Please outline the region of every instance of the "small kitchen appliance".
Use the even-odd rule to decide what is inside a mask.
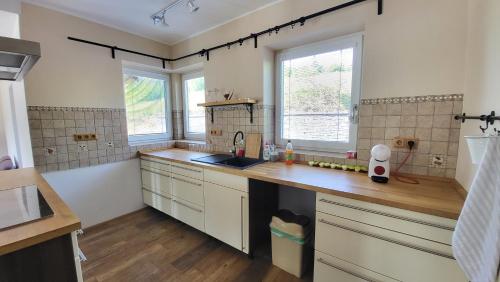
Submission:
[[[375,182],[382,183],[387,183],[389,179],[390,169],[390,164],[389,160],[391,156],[391,151],[389,147],[382,144],[378,144],[372,148],[371,153],[371,158],[369,164],[368,176]]]

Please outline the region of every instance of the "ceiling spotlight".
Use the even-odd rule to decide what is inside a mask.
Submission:
[[[165,17],[166,12],[184,2],[186,0],[176,0],[169,4],[168,6],[152,15],[151,18],[152,19],[154,24],[158,25],[163,22],[163,25],[168,26],[168,24],[166,20],[166,15]],[[191,13],[193,13],[199,10],[199,6],[195,5],[195,0],[188,0],[186,5]]]
[[[191,13],[193,13],[199,10],[199,6],[197,6],[194,2],[194,0],[188,0],[187,5],[187,6],[190,10]]]

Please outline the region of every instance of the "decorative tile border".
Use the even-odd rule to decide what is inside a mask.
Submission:
[[[27,107],[28,111],[66,111],[70,112],[85,111],[91,112],[89,111],[96,112],[125,112],[125,109],[121,108],[102,108],[80,107],[66,107],[46,106],[29,106]]]
[[[361,99],[361,104],[365,105],[386,104],[412,103],[429,102],[434,102],[457,101],[463,101],[463,94],[452,94],[448,95],[430,95],[422,96],[400,97],[377,98],[369,99]]]

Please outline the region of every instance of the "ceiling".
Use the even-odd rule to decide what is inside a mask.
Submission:
[[[159,25],[153,25],[151,15],[164,8],[175,0],[59,0],[25,0],[23,1],[67,13],[118,29],[171,45],[215,27],[243,15],[281,0],[194,0],[200,8],[196,13],[190,13],[186,5],[187,0],[168,11],[165,16],[169,26]]]

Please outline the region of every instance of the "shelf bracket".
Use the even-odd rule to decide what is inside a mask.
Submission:
[[[211,122],[213,125],[214,121],[214,108],[212,107],[208,107],[206,108],[209,113],[211,117]]]
[[[250,123],[254,124],[253,123],[253,104],[245,104],[246,109],[250,114]]]

